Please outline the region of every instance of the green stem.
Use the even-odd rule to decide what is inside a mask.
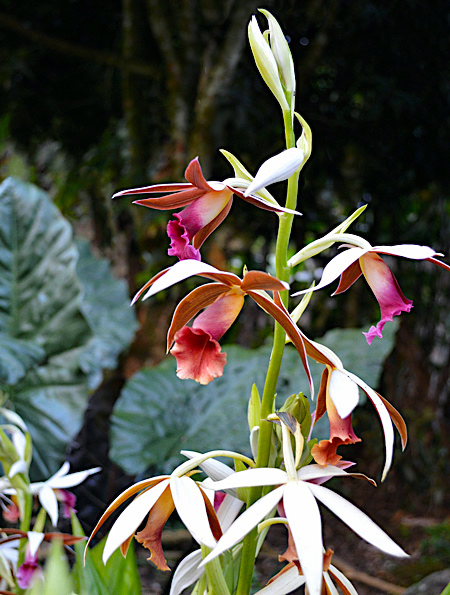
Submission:
[[[261,406],[261,416],[256,467],[266,467],[269,461],[273,426],[266,418],[273,412],[277,384],[279,376],[285,343],[285,332],[279,324],[275,322],[273,345],[263,392]],[[248,595],[251,587],[257,544],[257,529],[255,528],[244,538],[239,576],[236,595]],[[293,215],[286,213],[279,215],[279,224],[276,248],[276,275],[280,280],[289,282],[290,269],[287,264],[288,247],[292,228]],[[286,207],[295,211],[297,201],[299,172],[295,172],[289,179],[286,202]],[[295,139],[290,111],[286,111],[283,114],[287,149],[295,146]],[[247,509],[262,496],[262,487],[251,487],[248,494]],[[288,290],[280,293],[283,304],[288,305]]]
[[[208,591],[216,595],[231,595],[227,585],[219,558],[217,557],[207,564],[205,566],[205,572],[208,583]],[[201,546],[202,556],[204,558],[210,553],[211,549],[203,545]]]

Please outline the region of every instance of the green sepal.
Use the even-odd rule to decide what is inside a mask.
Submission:
[[[248,407],[248,423],[250,431],[256,426],[260,426],[261,420],[261,402],[259,393],[256,384],[253,384],[251,391],[251,394]]]

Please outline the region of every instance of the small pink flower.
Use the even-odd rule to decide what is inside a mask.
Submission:
[[[382,331],[386,322],[392,321],[394,316],[410,311],[412,307],[412,301],[406,298],[403,294],[394,275],[378,254],[385,254],[404,257],[414,260],[428,260],[450,271],[450,266],[434,257],[443,255],[426,246],[412,245],[405,245],[369,247],[353,247],[339,254],[330,261],[323,270],[321,281],[314,287],[314,291],[322,288],[331,283],[340,276],[339,286],[333,295],[339,294],[345,291],[363,274],[379,303],[381,312],[381,318],[377,325],[371,327],[365,335],[368,343],[371,344],[375,336],[382,338]],[[299,295],[306,292],[302,291],[293,295]]]
[[[154,198],[147,198],[133,201],[137,204],[160,210],[167,210],[185,207],[181,212],[174,215],[175,219],[169,222],[167,226],[167,232],[172,244],[167,254],[177,256],[180,260],[191,259],[200,260],[200,254],[199,249],[208,236],[214,231],[227,216],[232,205],[233,195],[237,195],[244,200],[262,209],[278,213],[285,212],[293,212],[278,205],[276,201],[270,202],[261,197],[254,195],[248,195],[242,190],[226,182],[206,181],[203,175],[198,158],[194,158],[189,164],[185,172],[186,183],[161,184],[125,190],[116,193],[113,197],[135,194],[167,194]],[[241,180],[245,188],[249,184],[249,180]]]

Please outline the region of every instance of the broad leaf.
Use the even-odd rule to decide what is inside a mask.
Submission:
[[[0,187],[0,354],[4,358],[0,368],[0,388],[9,399],[8,405],[17,411],[28,425],[34,446],[33,476],[40,479],[47,477],[57,470],[63,458],[68,442],[80,427],[90,390],[102,380],[102,369],[114,365],[118,355],[131,341],[136,323],[122,282],[113,279],[105,262],[92,258],[86,246],[82,246],[82,260],[78,262],[78,249],[73,239],[71,227],[45,193],[34,186],[9,178]]]
[[[76,271],[83,288],[83,292],[80,307],[92,330],[93,334],[81,356],[80,363],[82,370],[89,375],[89,383],[92,389],[101,382],[104,369],[114,369],[117,364],[117,358],[131,343],[138,326],[135,309],[130,307],[130,299],[126,282],[113,277],[108,260],[94,257],[87,241],[78,241],[79,256]]]
[[[169,472],[182,458],[178,455],[181,449],[204,451],[220,448],[250,453],[248,430],[246,425],[247,407],[253,383],[262,391],[267,365],[270,355],[270,347],[264,346],[255,350],[249,350],[236,346],[225,346],[224,350],[227,354],[227,364],[224,369],[224,375],[204,387],[190,380],[179,380],[175,375],[175,358],[169,358],[154,368],[144,368],[127,382],[116,404],[112,418],[110,456],[129,473],[141,473],[152,466],[162,472]],[[326,334],[321,341],[341,355],[345,366],[375,387],[378,383],[382,361],[393,345],[393,331],[383,339],[384,345],[380,347],[374,342],[370,348],[370,367],[363,360],[366,341],[360,329],[339,329]],[[308,395],[308,382],[297,353],[292,346],[287,346],[278,384],[278,401],[280,405],[289,395],[303,391]],[[318,389],[323,366],[310,361],[315,384]],[[328,437],[328,429],[325,420],[316,427],[315,435],[321,438]],[[316,407],[311,403],[311,411]]]

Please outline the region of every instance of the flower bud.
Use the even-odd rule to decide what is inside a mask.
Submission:
[[[292,111],[294,107],[296,84],[294,66],[292,57],[289,46],[281,28],[276,19],[267,10],[262,9],[258,10],[267,17],[269,26],[270,42],[270,46],[278,67],[282,84],[287,92]]]
[[[257,67],[263,79],[278,101],[283,110],[289,110],[290,108],[280,79],[280,75],[278,65],[271,48],[269,44],[264,37],[260,30],[255,16],[253,16],[249,24],[248,31],[249,42],[254,56]]]

